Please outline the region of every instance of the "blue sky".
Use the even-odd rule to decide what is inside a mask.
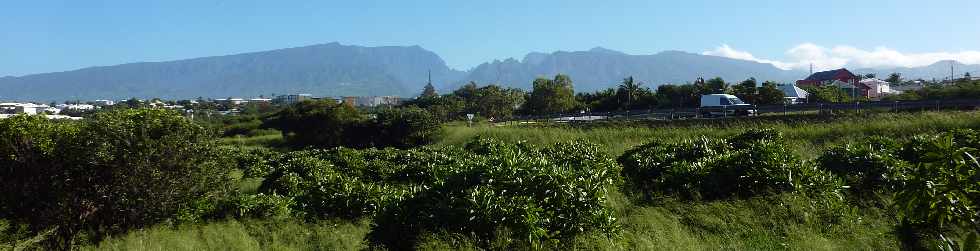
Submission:
[[[9,0],[0,9],[0,76],[71,70],[86,67],[144,61],[159,61],[257,51],[332,42],[369,46],[392,45],[419,45],[437,53],[452,67],[465,70],[487,61],[512,57],[519,58],[531,51],[582,50],[600,46],[633,54],[651,54],[665,50],[678,50],[768,62],[783,68],[798,68],[813,62],[820,68],[843,66],[918,66],[945,57],[980,64],[980,0],[940,1],[760,1],[534,1],[282,1],[210,0],[130,1],[17,1]]]

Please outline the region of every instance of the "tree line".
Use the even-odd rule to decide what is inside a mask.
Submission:
[[[440,95],[430,86],[426,86],[422,95],[406,104],[424,109],[443,121],[462,120],[466,114],[473,114],[483,119],[506,119],[516,115],[549,115],[582,111],[607,112],[642,109],[698,107],[700,95],[722,93],[732,94],[749,103],[760,105],[782,104],[784,95],[775,82],[767,81],[760,85],[755,78],[750,78],[733,85],[719,77],[706,80],[700,78],[693,83],[660,85],[653,89],[636,80],[632,76],[624,78],[616,87],[590,92],[575,92],[573,80],[567,75],[559,74],[551,78],[538,78],[533,81],[530,92],[521,89],[504,87],[494,84],[489,84],[481,87],[475,82],[467,83],[451,93]]]

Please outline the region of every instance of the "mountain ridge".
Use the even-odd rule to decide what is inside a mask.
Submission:
[[[31,100],[35,101],[146,98],[240,97],[292,93],[309,93],[321,96],[353,96],[392,95],[408,97],[419,94],[427,81],[427,72],[431,71],[434,86],[441,92],[446,92],[472,80],[480,84],[499,84],[504,86],[530,89],[532,80],[539,77],[552,77],[557,73],[567,74],[573,79],[576,91],[581,92],[614,87],[625,77],[631,76],[652,88],[665,83],[685,84],[699,77],[720,77],[734,83],[753,76],[760,81],[790,82],[806,77],[806,72],[799,70],[782,70],[772,64],[672,50],[643,55],[633,55],[599,46],[583,51],[528,52],[522,59],[511,58],[491,60],[464,71],[450,68],[439,55],[420,46],[381,46],[369,47],[332,42],[297,47],[165,61],[146,61],[104,66],[96,66],[67,71],[0,77],[0,100]],[[876,73],[884,78],[891,71],[902,72],[906,79],[924,75],[948,76],[948,64],[944,71],[942,65],[951,61],[941,61],[920,68],[858,69],[854,73]],[[980,69],[980,65],[964,65],[957,62],[953,67],[973,72]]]

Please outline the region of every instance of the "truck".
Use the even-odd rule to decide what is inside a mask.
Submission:
[[[755,106],[744,102],[734,95],[726,94],[707,94],[701,96],[700,103],[700,112],[703,117],[715,117],[738,116],[754,116],[757,114],[757,110]]]

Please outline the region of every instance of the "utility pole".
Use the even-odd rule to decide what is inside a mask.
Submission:
[[[954,81],[954,65],[952,61],[950,63],[950,83],[952,84]]]
[[[809,74],[812,75],[813,73],[813,63],[811,62],[809,66]]]

